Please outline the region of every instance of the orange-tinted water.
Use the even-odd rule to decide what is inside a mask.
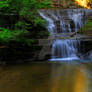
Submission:
[[[55,63],[51,62],[53,63],[36,63],[25,65],[6,66],[4,66],[0,68],[0,92],[92,92],[91,90],[92,88],[91,81],[91,64],[75,64],[59,63]]]

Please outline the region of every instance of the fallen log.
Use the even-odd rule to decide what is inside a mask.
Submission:
[[[71,37],[75,36],[77,33],[78,32],[71,32],[73,33],[69,36]]]

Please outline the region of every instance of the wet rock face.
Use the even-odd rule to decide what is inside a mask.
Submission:
[[[88,12],[88,19],[91,19],[92,21],[92,10],[91,8]]]
[[[84,48],[80,49],[83,51],[81,52],[82,54],[83,59],[90,60],[92,60],[92,42],[86,42],[88,43],[84,44]],[[87,46],[86,47],[86,45],[87,45]]]
[[[87,41],[83,40],[82,39],[80,47],[80,51],[82,54],[86,54],[92,50],[92,40],[85,40]]]
[[[66,38],[66,40],[61,39],[56,37],[56,36],[60,37],[58,36],[62,37],[63,34],[63,38],[64,36],[65,38],[64,34],[68,34],[66,37],[70,35],[69,34],[72,34],[71,37],[76,34],[79,29],[85,24],[86,24],[86,22],[88,18],[88,16],[90,16],[91,11],[90,11],[87,9],[67,9],[61,10],[57,9],[59,10],[41,10],[39,11],[40,17],[41,15],[43,19],[44,18],[47,22],[47,28],[50,33],[50,34],[54,36],[56,33],[55,40],[56,40],[55,43],[52,43],[52,47],[50,48],[49,44],[48,46],[44,46],[43,49],[40,54],[41,59],[45,57],[47,55],[48,60],[50,55],[51,55],[51,58],[54,59],[65,58],[69,59],[69,58],[73,59],[77,59],[81,58],[85,54],[92,49],[92,48],[90,48],[89,44],[92,44],[92,43],[88,42],[90,41],[84,42],[86,41],[79,39],[77,42],[77,39],[71,40]]]
[[[81,28],[86,22],[87,20],[87,10],[83,9],[67,9],[61,10],[57,9],[59,10],[39,10],[40,17],[41,16],[46,20],[48,25],[47,26],[48,31],[51,33],[61,33],[64,32],[62,33],[67,32],[74,32]]]

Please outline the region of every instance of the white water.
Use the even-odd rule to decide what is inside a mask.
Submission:
[[[74,60],[79,59],[78,54],[79,56],[78,50],[79,49],[77,49],[80,44],[80,41],[78,40],[71,40],[65,39],[67,40],[63,40],[57,39],[59,40],[54,41],[52,45],[52,59],[50,60]]]
[[[44,18],[47,22],[47,28],[49,32],[53,34],[54,33],[64,33],[71,32],[69,33],[74,32],[75,32],[79,29],[85,24],[87,20],[87,16],[84,15],[88,15],[87,14],[85,10],[77,9],[72,9],[70,10],[66,9],[64,10],[41,10],[39,11],[40,17],[41,15],[43,19]]]
[[[87,59],[90,60],[92,60],[92,51],[90,51]]]
[[[76,32],[86,23],[87,19],[87,14],[86,10],[76,9],[69,9],[71,10],[66,9],[64,10],[41,10],[39,11],[40,17],[41,15],[43,19],[44,18],[47,22],[47,28],[49,32],[53,35],[54,34],[58,35],[60,32],[60,34],[65,33],[69,33],[69,34],[73,32]],[[51,61],[60,61],[64,60],[62,61],[73,60],[79,60],[80,58],[80,53],[78,52],[78,48],[80,45],[80,41],[75,39],[75,40],[68,39],[62,40],[63,39],[59,39],[55,38],[57,39],[53,41],[52,46],[52,56],[50,60]]]

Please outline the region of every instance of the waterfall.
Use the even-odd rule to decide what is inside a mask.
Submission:
[[[65,34],[69,34],[73,32],[76,32],[86,23],[87,19],[87,11],[84,9],[65,9],[63,10],[40,10],[38,11],[41,17],[47,21],[47,27],[48,31],[52,34],[50,35],[55,35],[53,34],[57,35],[59,34],[61,35],[59,36],[63,36],[61,34]],[[63,60],[77,60],[75,59],[79,60],[80,58],[80,54],[78,50],[78,48],[80,45],[80,40],[74,39],[75,40],[71,39],[65,39],[67,38],[63,39],[55,38],[57,40],[53,40],[52,43],[52,56],[50,60],[52,61]]]
[[[65,59],[70,60],[75,59],[79,59],[79,58],[78,55],[79,57],[78,48],[79,44],[80,46],[80,41],[78,40],[68,40],[70,39],[63,40],[57,39],[57,40],[53,42],[52,49],[52,60],[67,60]]]
[[[47,22],[47,28],[49,32],[53,34],[54,33],[66,33],[69,32],[67,33],[71,32],[69,33],[74,32],[75,32],[79,29],[85,24],[87,20],[87,15],[86,17],[87,13],[85,10],[77,9],[66,9],[64,10],[40,10],[38,11],[40,15],[40,17],[41,15],[43,19],[44,18]]]
[[[90,51],[90,53],[88,57],[89,60],[92,60],[92,51]]]
[[[85,60],[91,60],[92,62],[92,50],[90,51],[84,55]]]

